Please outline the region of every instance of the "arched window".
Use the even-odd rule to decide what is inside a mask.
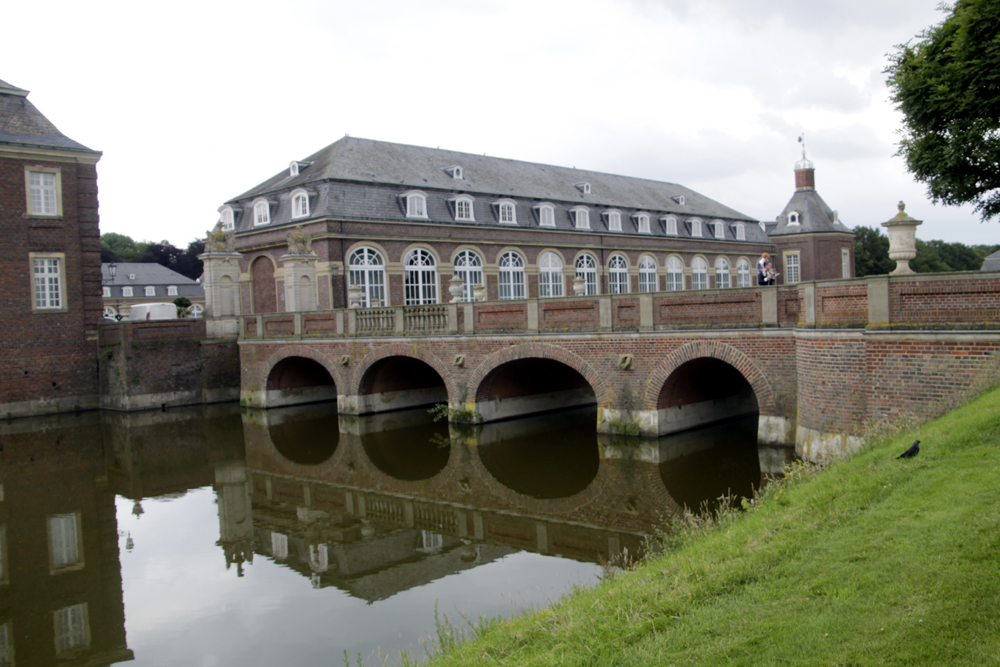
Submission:
[[[502,224],[517,224],[515,203],[512,200],[506,199],[504,200],[500,200],[494,203],[496,210],[497,220]]]
[[[580,229],[590,229],[589,214],[589,209],[582,206],[571,208],[569,212],[573,219],[575,228]]]
[[[555,252],[545,252],[539,258],[539,296],[543,298],[548,297],[562,297],[564,293],[563,266],[561,258]]]
[[[670,235],[676,236],[678,234],[677,227],[677,221],[676,217],[672,216],[666,216],[661,218],[664,228],[665,234]]]
[[[454,274],[463,280],[463,284],[462,301],[474,301],[475,299],[473,290],[476,285],[484,284],[483,271],[483,262],[480,256],[472,250],[463,250],[456,255],[453,262],[454,268]]]
[[[498,260],[499,274],[499,298],[503,300],[525,299],[525,281],[524,260],[517,252],[509,251],[502,254]]]
[[[381,254],[372,248],[362,247],[351,253],[348,263],[349,275],[349,285],[361,287],[362,293],[360,301],[360,307],[373,307],[387,305],[385,294],[385,262]]]
[[[639,265],[639,286],[640,292],[653,292],[658,291],[658,286],[657,267],[655,259],[649,255],[644,255],[640,258]]]
[[[621,220],[621,213],[616,210],[609,210],[605,212],[608,231],[622,231]]]
[[[751,286],[751,269],[749,261],[742,257],[738,262],[737,268],[738,286],[741,287],[747,287]]]
[[[203,307],[198,304],[191,304],[189,311],[189,317],[197,319],[203,317]]]
[[[683,271],[684,267],[682,260],[676,256],[670,256],[667,261],[667,289],[671,291],[679,291],[684,289]]]
[[[473,198],[468,195],[459,195],[451,200],[454,207],[454,217],[456,221],[475,221],[474,214]]]
[[[742,241],[746,240],[746,231],[744,223],[737,223],[734,228],[735,230],[735,235],[737,240]]]
[[[291,197],[292,201],[292,219],[297,218],[306,217],[310,214],[308,194],[302,190],[298,190],[293,192]]]
[[[548,203],[543,203],[534,207],[537,212],[539,226],[546,227],[555,227],[555,209],[553,205]]]
[[[433,304],[438,302],[438,283],[435,258],[430,251],[422,248],[418,248],[411,251],[406,257],[405,262],[404,288],[406,305],[412,305]]]
[[[262,225],[266,225],[270,223],[270,207],[268,202],[264,200],[260,200],[253,205],[254,215],[254,226]]]
[[[690,221],[690,231],[691,237],[702,237],[702,221],[696,218],[691,220]]]
[[[707,289],[708,285],[707,262],[702,257],[697,257],[692,260],[692,288],[696,290]]]
[[[727,259],[720,257],[715,261],[716,279],[716,288],[728,288],[731,286],[730,273],[730,264]]]
[[[220,219],[222,231],[229,231],[234,229],[234,210],[229,206],[224,206],[220,211]]]
[[[598,295],[598,289],[596,263],[595,258],[589,254],[582,254],[577,258],[575,263],[576,271],[576,277],[584,277],[586,288],[584,294],[588,296]]]
[[[630,292],[629,287],[628,262],[626,258],[622,255],[613,255],[609,261],[609,286],[611,294],[622,294]]]
[[[405,217],[410,218],[427,219],[426,194],[421,191],[410,191],[401,195],[405,203]]]
[[[649,215],[645,213],[639,213],[634,215],[634,218],[636,225],[638,233],[651,233]]]

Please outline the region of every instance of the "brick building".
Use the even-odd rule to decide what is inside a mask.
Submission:
[[[0,418],[99,407],[96,334],[102,313],[96,164],[102,155],[66,137],[27,100],[28,92],[0,80],[0,262],[3,268],[0,272]]]

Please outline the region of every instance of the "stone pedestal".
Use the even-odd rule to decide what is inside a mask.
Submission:
[[[887,229],[890,244],[889,256],[897,265],[890,275],[911,274],[915,273],[909,266],[909,261],[916,257],[915,233],[916,227],[923,222],[915,219],[905,213],[905,204],[901,200],[898,205],[899,211],[895,217],[881,224]]]
[[[239,291],[239,261],[242,255],[237,252],[218,251],[205,253],[198,256],[203,262],[203,274],[202,279],[206,302],[205,307],[204,318],[236,317],[242,314]]]
[[[317,310],[316,268],[317,254],[309,254],[286,254],[279,258],[284,274],[285,308],[286,312],[300,312]]]

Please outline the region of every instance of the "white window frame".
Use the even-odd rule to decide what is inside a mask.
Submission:
[[[664,234],[672,236],[678,236],[677,219],[675,216],[666,216],[661,218],[664,228]]]
[[[232,207],[228,206],[225,206],[220,209],[220,213],[221,231],[230,231],[235,229],[235,213]]]
[[[57,657],[65,655],[83,648],[89,647],[91,641],[89,623],[88,602],[83,602],[53,611],[53,619],[55,650]]]
[[[483,270],[484,263],[482,257],[476,252],[470,249],[463,249],[456,254],[453,260],[454,275],[463,280],[463,290],[461,300],[468,302],[475,301],[474,290],[476,285],[485,285]]]
[[[402,195],[405,202],[405,217],[409,219],[428,219],[427,208],[427,194],[421,191],[410,191]]]
[[[608,259],[609,294],[628,294],[630,291],[629,266],[627,258],[619,253],[615,253]]]
[[[368,246],[360,246],[352,250],[348,257],[348,285],[360,287],[362,291],[359,306],[367,308],[371,307],[388,306],[386,288],[387,284],[385,267],[386,263],[383,254],[376,249]]]
[[[563,270],[564,262],[558,254],[552,251],[545,251],[538,257],[539,279],[539,298],[556,298],[564,296],[565,282]]]
[[[32,312],[46,313],[67,312],[68,308],[66,300],[65,253],[29,253],[29,266],[32,279],[31,288]]]
[[[254,226],[262,226],[270,224],[271,220],[270,215],[270,203],[266,200],[260,199],[253,202],[252,206],[253,210],[253,214]]]
[[[291,192],[290,196],[292,207],[292,219],[296,219],[310,216],[310,205],[308,193],[303,189],[298,189]]]
[[[288,543],[288,536],[284,534],[275,531],[271,531],[271,555],[276,560],[282,560],[287,559],[289,554]]]
[[[727,258],[718,256],[715,262],[716,284],[716,288],[722,289],[731,288],[731,265]]]
[[[542,203],[534,206],[534,208],[537,212],[538,220],[539,227],[556,227],[555,216],[555,206],[549,203]]]
[[[792,251],[787,251],[783,252],[784,273],[784,284],[794,284],[800,282],[801,278],[801,257],[799,249]]]
[[[516,251],[511,250],[502,252],[498,259],[499,300],[511,300],[524,299],[526,294],[525,265],[524,257]]]
[[[633,215],[638,233],[649,234],[651,233],[650,222],[650,216],[644,212]]]
[[[122,288],[122,298],[133,298],[133,286],[127,286]]]
[[[474,198],[468,195],[460,195],[449,199],[453,206],[454,214],[454,220],[461,222],[475,222]]]
[[[582,206],[578,206],[570,209],[569,212],[573,219],[575,229],[591,229],[589,215],[589,208]]]
[[[28,166],[25,170],[26,200],[26,210],[29,217],[36,217],[55,218],[63,216],[61,181],[61,172],[59,168]]]
[[[738,287],[749,287],[753,285],[750,262],[745,258],[740,258],[737,264],[737,280]]]
[[[667,260],[666,266],[667,276],[667,287],[668,291],[684,291],[684,263],[682,259],[675,255],[671,255]]]
[[[582,193],[585,194],[592,194],[591,184],[588,182],[581,182],[573,185]]]
[[[718,240],[725,240],[725,228],[724,224],[721,220],[717,220],[712,223],[714,234],[714,238]]]
[[[83,568],[84,562],[82,535],[79,512],[71,512],[66,514],[51,515],[47,516],[47,528],[49,544],[50,563],[50,573],[54,574]]]
[[[697,218],[693,218],[689,220],[691,228],[690,236],[694,238],[700,238],[703,236],[702,231],[702,221]]]
[[[788,213],[788,225],[800,225],[800,215],[798,211],[793,211]]]
[[[195,303],[190,306],[189,311],[189,316],[192,318],[199,319],[202,317],[204,310],[200,304]]]
[[[575,275],[578,277],[583,277],[585,281],[585,288],[584,295],[589,296],[599,295],[599,287],[597,277],[597,262],[595,257],[588,253],[582,253],[575,259]]]
[[[494,202],[497,219],[500,224],[513,225],[517,225],[516,209],[516,205],[514,201],[509,199],[502,199]]]
[[[149,297],[156,297],[156,290],[155,286],[144,286],[144,296]]]
[[[167,287],[167,296],[177,296],[177,286],[171,285]]]
[[[745,224],[741,223],[736,223],[734,226],[735,238],[739,241],[746,241],[746,228]]]
[[[418,247],[409,251],[404,259],[404,305],[428,305],[438,303],[439,283],[437,268],[437,258],[428,248]]]
[[[692,290],[699,290],[708,289],[708,268],[707,261],[702,257],[694,257],[691,262],[692,274]]]
[[[607,223],[607,227],[609,231],[622,232],[621,212],[616,210],[605,211],[605,215]]]
[[[639,291],[642,293],[658,292],[658,277],[657,264],[655,258],[650,255],[641,255],[638,266],[639,274]]]
[[[106,286],[102,288],[102,297],[105,298],[111,298],[111,288]]]

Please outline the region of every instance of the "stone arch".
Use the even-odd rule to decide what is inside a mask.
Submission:
[[[456,383],[449,370],[449,366],[440,360],[437,356],[430,352],[423,346],[406,343],[394,343],[381,346],[371,351],[360,360],[350,377],[349,384],[345,385],[354,394],[360,394],[362,380],[372,366],[383,359],[394,356],[406,357],[422,361],[432,368],[442,379],[448,392],[449,402],[454,402],[455,397],[459,395]]]
[[[266,360],[263,365],[264,371],[259,378],[262,385],[254,389],[262,391],[266,390],[268,378],[276,365],[285,359],[292,357],[300,357],[309,359],[318,363],[329,373],[339,393],[343,393],[346,383],[339,366],[324,355],[310,347],[303,345],[289,345],[283,346]]]
[[[601,375],[583,358],[559,346],[541,342],[532,342],[507,347],[489,355],[478,365],[469,378],[467,385],[473,397],[488,374],[503,364],[521,359],[542,358],[560,362],[578,372],[588,383],[593,390],[599,406],[607,405],[607,387]]]
[[[724,342],[716,340],[701,340],[687,343],[671,353],[655,367],[647,382],[644,399],[646,409],[656,410],[661,389],[674,371],[685,362],[700,358],[713,358],[724,362],[735,368],[749,383],[757,398],[760,414],[775,415],[775,397],[774,392],[764,373],[752,359],[740,350]]]

